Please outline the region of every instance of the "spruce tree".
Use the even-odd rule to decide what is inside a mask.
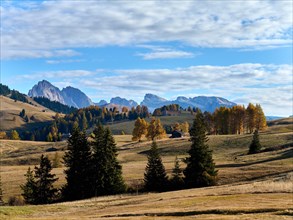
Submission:
[[[25,175],[26,177],[26,184],[20,186],[23,191],[22,195],[27,203],[32,204],[47,204],[53,202],[56,197],[57,189],[53,187],[54,182],[58,180],[58,178],[55,178],[56,174],[51,174],[52,166],[50,161],[47,156],[42,155],[41,158],[39,167],[36,166],[34,169],[34,174],[30,167]]]
[[[171,188],[175,190],[180,189],[182,189],[184,185],[183,174],[182,169],[180,167],[179,159],[176,157],[178,156],[176,156],[174,164],[174,167],[172,171],[172,176],[170,181],[171,183]]]
[[[109,128],[106,128],[105,131],[104,138],[106,149],[107,155],[106,153],[107,162],[108,168],[107,166],[107,171],[106,176],[107,174],[108,178],[107,188],[108,194],[114,194],[121,193],[125,191],[125,186],[124,181],[122,177],[122,167],[119,163],[117,159],[118,154],[116,144],[114,139]]]
[[[50,161],[47,156],[42,155],[41,158],[40,165],[39,167],[35,167],[34,171],[35,173],[35,177],[34,175],[37,190],[36,195],[36,203],[39,204],[47,204],[52,202],[55,198],[58,190],[53,186],[54,182],[58,180],[59,179],[54,176],[56,176],[55,174],[51,174],[52,166],[51,162]]]
[[[107,161],[105,157],[103,156],[106,154],[106,150],[104,144],[104,134],[105,132],[103,126],[99,123],[95,128],[93,132],[93,137],[94,139],[92,143],[93,152],[93,156],[92,163],[93,161],[92,168],[92,181],[93,186],[92,188],[95,196],[101,195],[105,195],[107,193],[105,192],[106,182],[104,176],[107,171]]]
[[[75,200],[88,198],[93,196],[92,186],[91,181],[91,151],[85,132],[80,131],[77,123],[74,123],[72,134],[68,139],[68,150],[65,154],[63,158],[64,164],[67,169],[63,172],[65,172],[65,176],[67,183],[63,186],[62,193],[64,200]]]
[[[258,130],[255,130],[254,134],[253,135],[253,139],[250,145],[249,150],[249,154],[252,154],[260,152],[260,151],[262,147],[260,143],[259,138]]]
[[[24,198],[26,203],[31,204],[37,204],[35,197],[36,199],[37,188],[36,183],[33,172],[30,167],[29,167],[26,174],[25,175],[26,179],[26,183],[25,184],[20,186],[23,192],[22,191],[22,195]]]
[[[122,168],[117,159],[117,148],[113,137],[109,128],[104,129],[102,125],[98,124],[96,128],[95,128],[93,132],[94,136],[94,141],[92,142],[93,152],[93,166],[92,175],[93,179],[92,182],[94,185],[93,189],[96,196],[101,195],[105,195],[121,193],[125,191],[125,185],[122,176]]]
[[[144,178],[145,188],[147,191],[159,191],[157,192],[165,191],[168,186],[168,179],[166,173],[165,168],[162,162],[161,156],[160,156],[156,142],[152,142],[151,148],[148,155],[148,162],[146,167],[145,170]]]
[[[206,135],[206,129],[204,123],[204,119],[203,114],[199,111],[197,111],[190,133],[192,144],[190,150],[188,151],[189,155],[185,161],[187,165],[186,169],[184,171],[185,179],[185,184],[187,188],[200,187],[214,185],[216,182],[217,171],[215,169],[215,164],[212,158],[212,152],[207,144],[208,139]]]

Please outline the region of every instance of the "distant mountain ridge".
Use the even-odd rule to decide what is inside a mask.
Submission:
[[[124,98],[119,97],[115,97],[110,100],[110,104],[115,104],[123,106],[130,108],[138,106],[138,103],[133,100],[128,100]]]
[[[68,87],[64,88],[61,90],[53,85],[49,82],[45,80],[42,81],[38,82],[38,84],[33,86],[33,87],[30,91],[29,89],[28,95],[31,97],[43,97],[47,98],[52,101],[56,101],[66,105],[71,106],[77,108],[81,108],[89,106],[94,104],[89,97],[86,96],[83,92],[78,89],[72,87]]]
[[[31,97],[44,97],[49,99],[52,101],[57,101],[63,104],[77,108],[83,108],[92,105],[97,105],[101,107],[106,107],[115,106],[120,108],[124,106],[130,109],[139,105],[135,100],[129,100],[122,98],[118,96],[111,99],[109,103],[102,99],[99,103],[93,103],[90,98],[86,96],[83,92],[76,88],[70,87],[66,87],[61,90],[53,85],[49,82],[45,80],[41,81],[30,90],[28,94]],[[183,108],[193,107],[201,109],[203,111],[214,112],[216,108],[223,106],[229,108],[235,106],[237,104],[221,97],[217,97],[213,96],[210,97],[206,96],[200,96],[189,98],[182,96],[177,97],[175,100],[168,100],[153,94],[147,93],[144,98],[140,105],[144,105],[148,107],[149,111],[152,112],[157,108],[159,108],[165,105],[177,104]]]
[[[150,109],[148,110],[153,111],[157,108],[159,108],[165,105],[176,104],[183,108],[193,107],[198,108],[202,111],[214,112],[216,108],[218,108],[222,106],[224,107],[228,107],[229,108],[234,106],[237,105],[236,103],[229,101],[226,99],[220,97],[210,96],[212,97],[204,96],[200,96],[191,98],[183,97],[185,96],[180,96],[175,100],[168,100],[153,94],[146,94],[143,101],[142,100],[141,105],[145,105]]]

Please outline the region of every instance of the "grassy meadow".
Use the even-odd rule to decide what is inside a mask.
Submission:
[[[13,129],[22,130],[28,130],[36,128],[42,123],[52,121],[56,113],[40,105],[34,101],[30,98],[27,100],[33,104],[16,101],[4,96],[0,96],[0,131],[8,131]],[[23,120],[19,115],[19,114],[24,108],[28,117],[34,116],[34,122],[28,123]]]
[[[274,124],[264,132],[260,133],[260,140],[264,148],[263,152],[253,155],[247,155],[249,145],[252,139],[252,135],[217,135],[209,136],[209,145],[213,152],[213,156],[218,172],[218,186],[161,193],[148,193],[142,194],[138,193],[101,197],[80,201],[62,203],[47,205],[13,207],[9,206],[0,207],[0,219],[7,219],[147,219],[172,219],[176,218],[185,219],[231,219],[292,219],[293,213],[293,134],[292,123]],[[51,143],[41,142],[21,141],[1,140],[1,175],[5,202],[12,196],[17,196],[21,193],[19,185],[24,183],[25,179],[24,175],[28,167],[34,167],[42,153],[53,159],[56,153],[61,158],[66,149],[66,142]],[[123,175],[127,184],[134,189],[140,186],[143,182],[144,171],[147,161],[147,155],[151,142],[145,140],[141,142],[133,142],[130,135],[114,135],[119,151],[118,158],[123,167]],[[174,165],[174,160],[177,155],[179,159],[184,159],[191,144],[188,137],[177,139],[165,139],[157,141],[163,161],[169,176]],[[59,179],[55,186],[59,187],[65,183],[63,167],[52,169]],[[57,152],[47,152],[52,147],[56,148]],[[185,166],[182,161],[181,168]]]

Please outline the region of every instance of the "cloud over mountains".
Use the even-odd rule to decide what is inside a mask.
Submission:
[[[106,46],[107,45],[133,45],[150,42],[177,41],[191,46],[202,47],[247,48],[259,47],[286,46],[291,45],[292,35],[292,1],[258,1],[253,1],[229,1],[223,11],[223,2],[219,1],[165,1],[117,1],[113,4],[107,1],[82,1],[57,1],[30,2],[19,4],[8,1],[4,1],[1,7],[1,26],[2,57],[7,59],[21,57],[50,57],[63,55],[70,56],[75,56],[79,53],[73,48]],[[161,55],[157,53],[143,58],[148,59]],[[180,54],[176,56],[186,56],[189,54]],[[167,55],[165,51],[165,56],[171,56],[175,53]]]

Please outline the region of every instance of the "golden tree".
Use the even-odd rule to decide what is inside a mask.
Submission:
[[[136,121],[135,122],[134,128],[132,134],[133,135],[132,140],[137,141],[135,140],[141,141],[142,136],[145,135],[146,135],[147,131],[148,124],[145,120],[138,117]]]
[[[160,119],[152,118],[152,119],[147,129],[147,133],[146,137],[149,139],[153,140],[157,139],[161,139],[165,137],[166,135],[166,133],[161,123]]]
[[[262,131],[260,130],[264,130],[267,127],[266,118],[262,109],[260,105],[261,104],[256,104],[255,109],[255,127],[256,129]]]

